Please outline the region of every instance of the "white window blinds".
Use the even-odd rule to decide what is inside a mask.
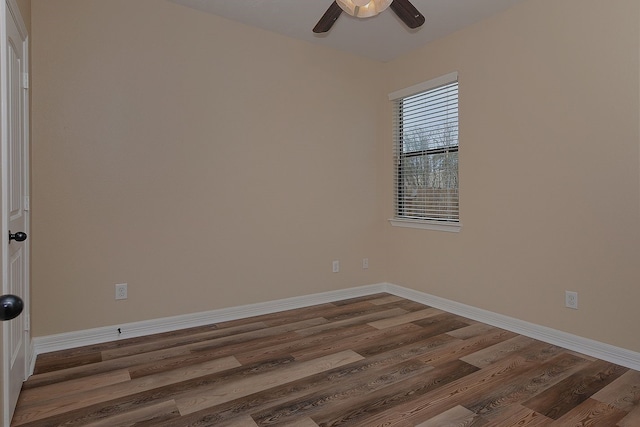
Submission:
[[[395,218],[400,219],[423,220],[455,223],[459,222],[458,153],[458,88],[457,73],[453,73],[394,93],[389,96],[394,103],[393,116],[395,172],[394,176],[395,198]]]

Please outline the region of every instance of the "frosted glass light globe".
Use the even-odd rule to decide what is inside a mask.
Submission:
[[[336,0],[337,3],[345,12],[354,17],[363,18],[375,16],[389,7],[393,0]]]

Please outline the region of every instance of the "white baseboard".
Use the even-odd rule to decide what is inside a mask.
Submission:
[[[550,328],[463,304],[410,289],[391,284],[386,284],[386,289],[389,293],[458,315],[507,330],[545,342],[636,370],[640,370],[640,353],[614,346]]]
[[[37,355],[45,353],[129,338],[200,326],[299,308],[384,292],[405,298],[458,315],[533,338],[590,356],[640,371],[640,353],[596,341],[492,312],[389,283],[376,284],[272,301],[165,318],[124,324],[33,338],[32,343],[31,372],[32,374]]]
[[[41,354],[123,339],[131,338],[224,322],[254,316],[273,313],[373,294],[386,291],[386,283],[370,285],[266,302],[226,308],[203,312],[96,328],[33,338],[31,348],[32,354],[29,375],[33,374],[37,356]]]

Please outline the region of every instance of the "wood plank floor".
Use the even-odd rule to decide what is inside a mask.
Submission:
[[[39,355],[35,373],[24,385],[11,426],[143,426],[166,427],[207,426],[437,426],[640,426],[640,372],[612,364],[387,294],[374,295],[202,327]]]

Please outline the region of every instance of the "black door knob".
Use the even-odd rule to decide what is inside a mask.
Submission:
[[[17,242],[21,242],[26,240],[28,236],[27,235],[26,233],[22,232],[18,232],[14,234],[11,233],[11,231],[9,231],[9,242],[10,244],[11,240],[16,240]]]
[[[8,294],[0,296],[0,321],[5,321],[10,320],[18,316],[22,311],[24,306],[23,301],[21,298],[15,295]]]

